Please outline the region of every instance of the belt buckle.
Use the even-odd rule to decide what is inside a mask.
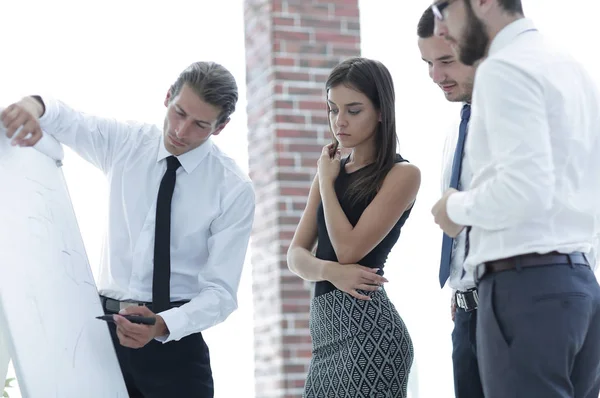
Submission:
[[[476,307],[474,308],[477,308],[479,303],[478,290],[473,290],[473,297],[475,304]]]
[[[472,300],[468,301],[473,305],[471,306],[470,307],[468,302],[466,306],[466,311],[469,312],[476,310],[478,307],[479,302],[477,289],[473,289],[466,292],[471,294]],[[466,298],[465,301],[467,301]]]
[[[457,304],[459,308],[466,309],[466,302],[463,294],[458,292],[457,291],[456,298]]]
[[[465,292],[457,292],[456,297],[457,305],[461,308],[467,312],[475,311],[478,307],[479,300],[478,299],[478,294],[477,289],[471,289]],[[469,299],[466,295],[470,295]]]

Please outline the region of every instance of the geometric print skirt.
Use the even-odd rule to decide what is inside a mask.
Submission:
[[[403,321],[383,288],[377,291],[360,293],[371,297],[371,301],[359,300],[337,289],[312,299],[310,307],[310,317],[309,324],[312,341],[312,355],[303,396],[305,398],[407,398],[407,383],[414,356],[412,340]]]

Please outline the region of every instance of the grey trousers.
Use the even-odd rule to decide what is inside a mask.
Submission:
[[[548,265],[550,266],[531,267],[485,275],[479,283],[479,303],[477,329],[477,348],[480,371],[485,398],[598,398],[600,393],[600,286],[591,269],[580,265]]]

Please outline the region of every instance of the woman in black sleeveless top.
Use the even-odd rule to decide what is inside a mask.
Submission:
[[[352,58],[340,64],[331,72],[326,85],[330,127],[334,137],[333,142],[324,148],[318,163],[318,173],[313,182],[305,210],[288,251],[288,267],[303,279],[316,282],[310,310],[310,329],[313,346],[313,355],[305,386],[304,397],[406,397],[407,383],[413,359],[413,346],[407,329],[384,289],[383,267],[390,251],[399,238],[401,227],[409,216],[420,185],[420,171],[396,153],[395,100],[392,78],[385,66],[377,61],[361,58]],[[338,145],[353,150],[348,157],[341,159]],[[311,254],[316,242],[316,255]]]

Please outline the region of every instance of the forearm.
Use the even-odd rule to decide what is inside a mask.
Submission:
[[[472,155],[475,159],[481,148],[485,157],[479,163],[490,165],[474,172],[471,189],[450,195],[447,204],[447,214],[455,224],[476,227],[487,230],[499,230],[517,226],[526,220],[543,217],[552,204],[555,187],[555,173],[544,87],[528,73],[511,64],[498,60],[489,60],[482,64],[477,71],[477,84],[475,89],[473,109],[480,114],[475,116],[481,129],[471,136]]]
[[[347,218],[340,204],[335,191],[333,183],[329,184],[321,184],[320,189],[324,212],[325,219],[328,235],[337,256],[341,263],[345,263],[344,254],[354,246],[353,239],[353,232],[354,228]]]
[[[176,341],[191,334],[201,332],[211,327],[221,323],[237,308],[237,301],[235,297],[235,293],[231,294],[227,289],[212,284],[202,290],[199,295],[186,304],[180,307],[173,308],[158,314],[164,322],[169,334],[165,336],[160,336],[155,339],[165,343],[171,341]]]
[[[45,133],[52,135],[60,142],[78,152],[89,152],[96,149],[94,148],[100,144],[106,144],[105,139],[108,135],[108,130],[115,130],[117,126],[112,126],[110,121],[82,114],[64,103],[53,98],[47,97],[34,97],[39,99],[35,101],[32,97],[28,97],[43,107],[43,114],[40,118],[40,124]]]
[[[220,216],[212,220],[210,235],[207,242],[207,247],[210,254],[206,263],[199,265],[198,285],[200,290],[198,294],[189,302],[180,307],[170,309],[159,314],[163,318],[169,333],[166,339],[156,338],[165,342],[179,339],[193,333],[197,333],[223,322],[231,313],[237,309],[237,294],[245,260],[254,218],[255,198],[253,187],[250,180],[236,187],[230,187],[230,192],[223,200],[222,206],[224,210]]]
[[[103,171],[108,172],[113,164],[113,160],[117,158],[118,154],[129,149],[129,145],[136,141],[131,137],[139,134],[145,126],[118,122],[113,119],[97,117],[77,111],[64,103],[49,97],[44,97],[38,101],[30,97],[33,102],[38,103],[43,114],[39,120],[42,130],[55,138],[61,143],[71,148],[79,155]]]
[[[554,188],[554,177],[551,169],[530,170],[534,167],[522,166],[520,175],[504,170],[503,174],[489,180],[477,187],[468,191],[454,193],[449,197],[446,210],[451,220],[458,225],[471,226],[489,230],[499,230],[512,227],[530,218],[540,216],[551,207]],[[526,175],[524,168],[531,173]]]
[[[302,247],[290,247],[287,253],[288,268],[295,274],[305,280],[313,282],[326,280],[325,276],[326,270],[330,262],[316,258],[310,251]]]
[[[28,96],[23,98],[20,102],[25,106],[39,119],[44,115],[45,111],[45,106],[43,101],[40,96]]]

